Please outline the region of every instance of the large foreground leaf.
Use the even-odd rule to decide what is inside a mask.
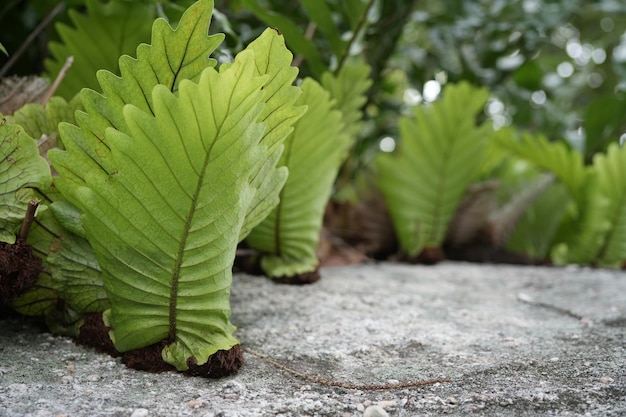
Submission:
[[[316,252],[323,216],[324,208],[329,198],[335,178],[349,140],[348,136],[342,133],[343,125],[340,111],[334,109],[330,96],[316,81],[306,78],[302,85],[303,94],[299,98],[297,104],[307,104],[308,110],[296,124],[293,132],[287,139],[279,165],[289,167],[289,177],[280,195],[280,203],[269,216],[254,229],[248,237],[248,244],[264,253],[261,264],[266,274],[271,277],[289,276],[312,271],[317,267],[318,261]]]
[[[401,140],[398,147],[397,155],[383,154],[376,160],[379,176],[379,186],[389,207],[392,219],[402,247],[410,256],[418,255],[424,247],[439,247],[446,235],[448,225],[466,189],[472,180],[481,163],[481,153],[486,138],[493,130],[487,124],[477,127],[475,123],[476,114],[483,108],[489,93],[484,89],[476,89],[465,83],[446,86],[443,99],[429,107],[415,107],[414,118],[403,118],[400,122]]]
[[[255,77],[254,51],[244,51],[238,55],[235,64],[220,72],[208,67],[203,71],[198,84],[187,80],[180,81],[177,96],[165,85],[158,85],[152,90],[151,113],[131,104],[123,108],[125,130],[106,129],[105,137],[114,173],[102,168],[81,173],[86,181],[71,190],[84,213],[83,220],[87,237],[93,246],[103,272],[105,287],[111,306],[105,315],[116,348],[121,351],[134,350],[165,339],[169,343],[162,353],[164,359],[181,370],[187,369],[189,360],[201,365],[216,351],[229,349],[239,342],[233,337],[234,327],[229,321],[230,311],[229,297],[232,264],[242,225],[256,190],[251,183],[268,149],[260,143],[265,136],[265,124],[258,122],[264,106],[264,86],[268,76]],[[91,153],[86,150],[70,161],[61,153],[50,154],[60,173],[68,172],[70,164],[83,165]],[[81,130],[64,124],[60,132],[69,147],[80,149]]]

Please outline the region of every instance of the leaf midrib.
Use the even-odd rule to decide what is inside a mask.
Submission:
[[[213,112],[212,116],[216,123],[216,131],[214,135],[214,139],[206,152],[204,161],[192,199],[190,207],[183,230],[177,255],[175,261],[175,265],[173,273],[170,294],[169,319],[169,330],[168,339],[170,343],[176,342],[176,319],[178,292],[178,285],[180,278],[180,273],[185,253],[186,244],[197,208],[199,196],[203,186],[208,166],[210,162],[213,149],[220,137],[220,135],[226,119],[222,120],[221,124],[217,123],[217,115]],[[233,88],[227,101],[227,108],[226,115],[231,114],[231,105],[234,92],[236,88]],[[202,131],[198,118],[196,116],[196,123],[198,123],[198,132]],[[239,83],[238,79],[235,84]]]

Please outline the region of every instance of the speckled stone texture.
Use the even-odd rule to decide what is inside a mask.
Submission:
[[[296,377],[255,356],[245,353],[245,363],[236,375],[220,379],[208,379],[169,372],[154,374],[128,369],[119,359],[78,346],[68,339],[50,336],[29,322],[12,318],[0,320],[0,416],[214,416],[368,416],[463,415],[490,416],[626,416],[626,272],[591,269],[497,266],[445,262],[434,266],[387,264],[321,269],[321,281],[307,286],[286,286],[258,277],[235,275],[232,293],[233,320],[242,347],[267,356],[285,366],[317,378],[357,385],[391,384],[435,378],[450,378],[450,382],[421,387],[372,391],[333,387]]]

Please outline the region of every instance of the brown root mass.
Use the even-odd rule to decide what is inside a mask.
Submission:
[[[155,373],[159,373],[169,371],[177,371],[175,367],[164,361],[162,357],[162,349],[168,345],[167,341],[162,341],[142,348],[122,353],[122,362],[130,368]]]
[[[26,243],[18,240],[15,244],[11,244],[0,242],[0,305],[4,305],[8,304],[33,286],[42,270],[42,263],[41,259],[34,255],[30,246]]]
[[[318,267],[317,269],[313,271],[295,275],[291,276],[284,276],[273,278],[271,279],[275,282],[283,284],[296,285],[304,285],[311,284],[318,281],[321,278]]]
[[[238,371],[244,362],[242,351],[239,345],[237,345],[228,350],[222,350],[218,351],[209,357],[206,363],[198,365],[194,357],[188,359],[187,364],[189,368],[185,373],[189,375],[210,378],[218,378],[232,374]],[[177,372],[176,368],[163,360],[162,355],[162,350],[168,345],[167,341],[162,341],[152,345],[135,350],[122,353],[122,362],[130,368],[154,373],[158,373],[170,371]]]
[[[121,355],[115,348],[109,336],[109,328],[104,324],[101,313],[88,313],[83,318],[83,323],[79,331],[79,336],[75,338],[76,343],[85,346],[93,348],[98,351],[106,353],[114,357],[117,357]]]
[[[230,375],[238,371],[244,362],[243,353],[240,345],[234,345],[231,349],[218,351],[209,357],[206,363],[201,365],[197,365],[195,358],[189,358],[187,364],[189,368],[186,373],[190,375],[211,378],[218,378]]]

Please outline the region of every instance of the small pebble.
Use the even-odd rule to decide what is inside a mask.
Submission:
[[[192,409],[197,409],[203,407],[204,404],[202,399],[201,398],[197,398],[197,399],[190,400],[187,404],[187,408],[188,407]]]
[[[149,415],[149,411],[147,409],[141,408],[137,408],[139,409],[135,409],[131,415],[131,417],[146,417]]]
[[[604,376],[599,378],[600,382],[606,384],[612,383],[614,380],[614,379],[608,376]]]
[[[365,410],[365,406],[362,404],[357,404],[356,408],[358,412],[364,412]]]
[[[373,405],[375,406],[370,406],[366,408],[364,412],[363,417],[389,417],[388,413],[380,406],[378,405]]]
[[[379,401],[377,405],[381,407],[386,410],[387,409],[391,408],[395,408],[397,406],[397,402],[394,400],[389,400],[387,401]]]

